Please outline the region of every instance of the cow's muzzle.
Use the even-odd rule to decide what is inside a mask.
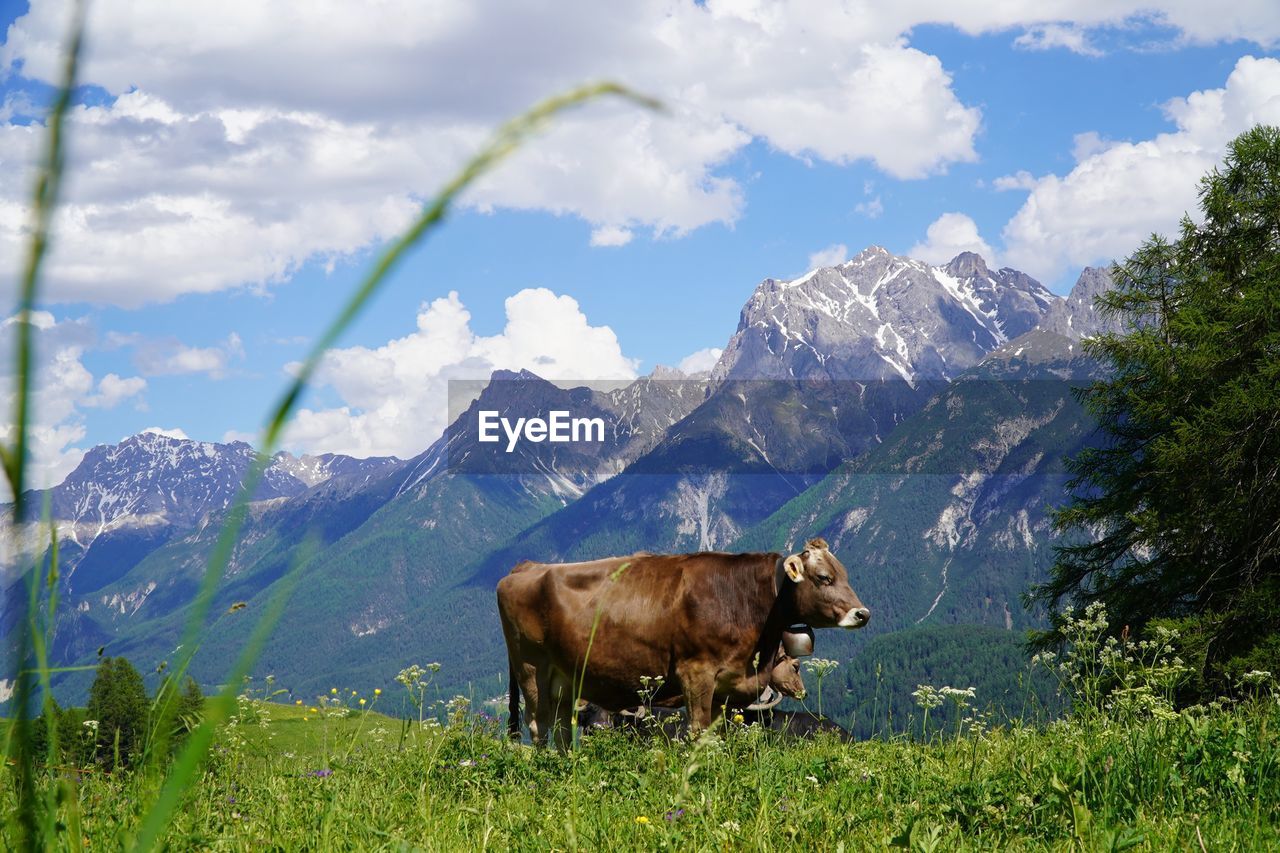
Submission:
[[[870,619],[870,611],[864,607],[859,607],[849,610],[841,620],[837,623],[838,627],[853,629],[861,628],[866,626]]]

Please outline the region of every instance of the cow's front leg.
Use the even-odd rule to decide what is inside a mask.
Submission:
[[[572,680],[562,672],[555,670],[549,680],[549,689],[551,704],[549,723],[551,740],[561,752],[566,752],[572,747],[572,727],[576,719],[577,704],[572,692]]]
[[[686,667],[677,667],[677,673],[683,686],[685,700],[689,716],[690,737],[695,738],[711,726],[714,711],[715,671],[710,667],[698,664],[692,664]]]

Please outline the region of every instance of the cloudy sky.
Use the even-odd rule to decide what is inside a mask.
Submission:
[[[444,229],[419,249],[333,355],[288,437],[293,451],[415,455],[444,428],[444,382],[520,366],[560,379],[638,376],[660,364],[706,367],[735,328],[739,309],[757,282],[839,262],[872,243],[938,263],[969,248],[1066,292],[1081,268],[1127,254],[1147,233],[1170,230],[1196,200],[1196,179],[1215,164],[1232,136],[1258,122],[1280,123],[1280,5],[1270,0],[901,0],[897,2],[641,2],[225,0],[203,4],[148,0],[91,0],[83,81],[70,122],[70,172],[37,320],[41,373],[34,449],[41,483],[60,481],[88,447],[153,427],[205,440],[252,439],[293,364],[380,247],[502,120],[540,98],[585,80],[613,79],[663,100],[661,115],[606,101],[573,112],[471,191]],[[68,18],[63,2],[0,2],[0,295],[12,305],[23,250],[34,161]],[[7,408],[13,323],[0,323],[0,400]]]

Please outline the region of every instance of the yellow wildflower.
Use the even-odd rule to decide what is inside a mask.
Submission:
[[[335,695],[338,693],[338,689],[336,687],[332,687],[330,693],[331,691],[331,694]]]
[[[379,696],[382,692],[381,688],[375,688],[374,690],[374,694],[375,696]]]
[[[365,698],[361,698],[359,699],[359,703],[362,707],[363,706],[365,705],[367,700]]]
[[[643,825],[651,823],[649,819],[646,815],[640,815],[635,818],[635,823]]]
[[[733,722],[740,724],[744,722],[744,716],[740,713],[735,713],[733,716]]]

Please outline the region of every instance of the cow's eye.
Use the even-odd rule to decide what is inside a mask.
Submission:
[[[831,575],[815,575],[816,579],[819,585],[828,585],[832,584],[834,579]]]

